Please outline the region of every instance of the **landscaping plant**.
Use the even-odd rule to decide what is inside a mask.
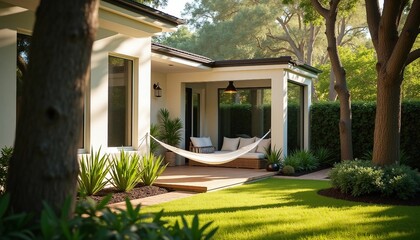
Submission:
[[[97,204],[89,198],[77,204],[74,215],[69,219],[67,214],[70,207],[70,201],[66,201],[59,215],[54,212],[51,207],[45,204],[41,216],[40,222],[32,222],[32,214],[26,213],[15,214],[6,211],[9,205],[10,199],[8,195],[0,198],[0,238],[9,239],[121,239],[195,239],[199,240],[204,239],[212,239],[218,228],[210,228],[212,222],[208,222],[203,225],[200,224],[198,216],[196,214],[190,224],[182,215],[181,219],[182,223],[181,225],[177,219],[174,224],[163,220],[163,211],[153,214],[146,214],[141,212],[140,205],[134,207],[127,198],[126,202],[126,210],[118,209],[118,211],[112,210],[106,206],[110,198],[110,195]]]
[[[78,179],[78,190],[80,195],[85,196],[89,196],[94,194],[103,189],[108,182],[106,176],[110,168],[109,163],[109,154],[101,154],[101,147],[96,153],[92,147],[90,156],[84,155],[83,154],[80,163],[80,171]]]
[[[156,180],[163,172],[166,168],[167,164],[163,165],[163,157],[161,156],[156,156],[152,153],[143,156],[141,161],[140,162],[140,171],[142,172],[141,179],[144,185],[151,186]]]
[[[295,171],[293,167],[289,165],[285,165],[282,170],[282,173],[287,176],[290,176],[295,174]]]
[[[110,172],[111,176],[110,183],[119,191],[127,192],[133,189],[141,180],[141,174],[139,166],[139,162],[140,158],[137,153],[130,154],[121,149],[119,155],[113,155],[111,163]]]
[[[2,195],[4,193],[6,185],[7,174],[10,161],[11,158],[13,153],[13,149],[14,148],[5,146],[1,149],[0,162],[0,195]]]
[[[324,147],[319,147],[313,151],[314,156],[318,159],[320,166],[325,167],[331,167],[334,165],[335,161],[332,157],[332,154],[330,150]]]
[[[335,166],[330,172],[331,183],[333,187],[338,188],[341,192],[349,194],[353,196],[359,196],[373,194],[379,194],[383,196],[389,197],[393,196],[402,199],[414,198],[420,190],[420,177],[417,171],[405,165],[391,165],[383,168],[373,165],[372,161],[356,160],[352,161],[346,161],[336,164]]]
[[[284,159],[284,165],[289,165],[293,167],[296,172],[299,172],[312,171],[318,168],[319,166],[319,162],[318,160],[311,151],[303,150],[298,150],[294,152],[293,152]]]

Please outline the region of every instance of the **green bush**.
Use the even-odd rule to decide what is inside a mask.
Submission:
[[[126,210],[121,209],[117,211],[113,210],[106,206],[110,197],[105,198],[104,200],[97,204],[92,200],[80,201],[77,205],[73,217],[68,220],[68,212],[70,208],[70,202],[68,200],[58,216],[48,205],[44,205],[44,209],[41,214],[41,220],[37,222],[32,220],[33,214],[27,213],[14,214],[6,211],[8,208],[10,199],[8,195],[0,198],[0,237],[6,239],[192,239],[212,239],[218,228],[211,228],[211,222],[201,225],[196,214],[190,224],[182,215],[181,222],[178,219],[174,224],[170,224],[162,219],[163,211],[155,215],[141,213],[140,205],[133,207],[129,200],[126,200]]]
[[[142,173],[141,176],[141,180],[145,185],[150,186],[156,181],[156,180],[163,172],[166,169],[167,165],[163,165],[163,157],[161,156],[156,156],[152,153],[148,154],[150,155],[144,155],[140,163],[140,168]]]
[[[311,107],[311,125],[310,129],[311,135],[311,149],[316,149],[320,147],[326,148],[331,152],[334,162],[340,162],[339,125],[339,102],[324,102],[322,103],[314,103]],[[415,168],[420,168],[420,153],[417,146],[412,143],[420,142],[420,114],[420,101],[405,101],[402,103],[401,116],[401,140],[400,142],[401,150],[404,155],[400,162]],[[373,149],[373,139],[376,105],[374,102],[352,102],[352,130],[354,158],[362,158],[365,153]]]
[[[280,164],[282,160],[282,149],[277,150],[275,147],[272,150],[270,146],[270,148],[265,148],[265,158],[267,159],[267,163],[270,164]]]
[[[330,150],[324,147],[319,147],[313,151],[314,156],[318,159],[320,166],[325,167],[331,167],[333,166],[335,162]]]
[[[283,174],[288,176],[293,175],[295,174],[295,170],[292,166],[288,165],[285,165],[282,170],[282,172]]]
[[[349,194],[353,196],[359,196],[373,194],[380,194],[383,196],[395,196],[402,199],[406,199],[414,196],[420,189],[420,178],[417,171],[411,169],[410,167],[402,165],[394,165],[383,168],[373,165],[371,161],[357,160],[352,160],[336,164],[330,172],[331,183],[333,187],[340,189],[341,192]]]
[[[1,149],[0,162],[0,195],[2,195],[4,193],[6,185],[7,176],[9,164],[13,153],[13,149],[14,148],[5,146]]]
[[[80,195],[84,196],[88,195],[89,196],[94,194],[103,189],[108,182],[106,176],[109,170],[109,155],[105,154],[101,155],[101,148],[96,152],[94,152],[92,147],[90,156],[84,155],[83,154],[80,163],[80,171],[78,179],[78,190]]]
[[[311,171],[316,170],[319,166],[319,162],[317,158],[315,157],[311,151],[303,150],[299,150],[294,152],[293,152],[284,159],[284,165],[289,165],[293,167],[296,172]]]
[[[141,174],[139,164],[140,156],[136,153],[131,154],[127,153],[123,150],[121,150],[119,155],[114,155],[112,158],[110,170],[111,177],[110,182],[117,190],[127,192],[133,189],[141,180]]]

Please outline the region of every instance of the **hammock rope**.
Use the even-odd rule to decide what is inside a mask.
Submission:
[[[264,136],[257,141],[253,143],[243,147],[235,151],[219,153],[198,153],[192,152],[172,146],[165,143],[157,139],[151,135],[149,136],[153,139],[166,149],[186,158],[199,162],[212,165],[216,165],[226,163],[232,161],[237,158],[247,153],[253,149],[258,146],[258,145],[271,131],[270,129]]]

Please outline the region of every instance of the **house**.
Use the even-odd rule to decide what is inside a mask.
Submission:
[[[83,135],[79,142],[80,153],[88,152],[91,146],[96,149],[100,147],[109,152],[115,151],[123,146],[124,149],[145,151],[144,139],[150,128],[151,123],[158,123],[157,112],[162,108],[167,108],[173,116],[180,117],[184,125],[182,147],[186,147],[190,136],[210,136],[216,146],[220,147],[223,136],[262,136],[265,131],[271,128],[271,142],[287,154],[287,150],[298,148],[309,148],[309,109],[311,102],[311,93],[312,81],[317,78],[318,70],[307,65],[301,64],[290,57],[262,59],[215,61],[205,57],[158,44],[152,43],[152,36],[176,30],[177,25],[183,24],[183,20],[166,14],[150,7],[127,0],[101,0],[99,10],[99,28],[93,47],[91,66],[91,76],[85,96]],[[38,0],[0,0],[0,96],[0,146],[13,146],[16,123],[19,114],[19,97],[22,80],[18,62],[24,61],[27,54],[25,46],[29,43]],[[235,95],[222,93],[230,82],[239,90]],[[162,88],[161,96],[155,96],[153,85]],[[292,122],[289,107],[293,101],[294,115]],[[245,109],[241,113],[233,112],[232,106]],[[183,164],[183,159],[179,158],[179,164]]]

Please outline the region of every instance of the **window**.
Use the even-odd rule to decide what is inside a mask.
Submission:
[[[109,66],[108,89],[108,146],[113,147],[132,146],[132,93],[133,71],[133,61],[131,60],[113,56],[109,56]]]
[[[219,145],[222,144],[223,137],[251,137],[255,136],[260,137],[271,128],[271,89],[267,88],[245,88],[243,89],[238,89],[237,93],[233,94],[228,93],[224,93],[224,89],[219,89]]]

